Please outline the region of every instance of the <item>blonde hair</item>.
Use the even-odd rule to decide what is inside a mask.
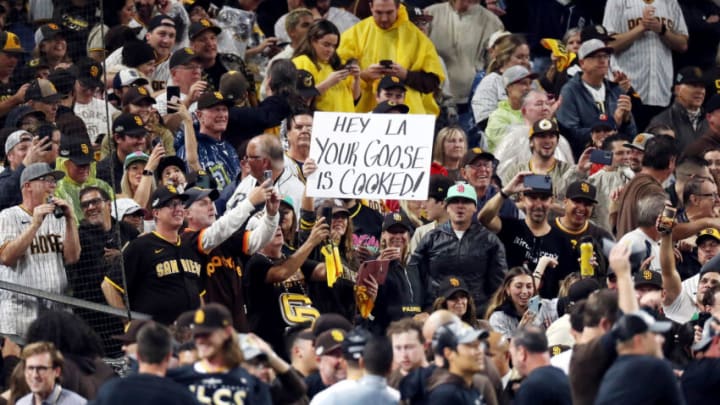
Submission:
[[[445,157],[444,142],[449,138],[457,134],[461,134],[465,142],[466,148],[468,143],[467,136],[465,132],[462,128],[458,126],[454,125],[442,128],[437,134],[433,149],[433,160],[438,163],[444,166],[445,164]]]
[[[132,189],[129,179],[127,170],[124,170],[121,180],[120,184],[121,188],[121,194],[128,198],[134,198],[135,193]],[[150,195],[155,191],[156,187],[156,183],[154,177],[151,183]]]
[[[519,34],[513,34],[500,38],[495,45],[495,58],[490,63],[487,69],[488,72],[499,72],[499,70],[507,64],[518,47],[528,44],[525,37]]]

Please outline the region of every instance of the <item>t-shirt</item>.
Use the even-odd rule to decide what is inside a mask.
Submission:
[[[679,384],[674,374],[669,362],[651,356],[639,355],[624,355],[617,358],[603,378],[595,400],[595,405],[612,404],[656,404],[681,405],[685,403],[684,399],[681,393]]]
[[[135,311],[152,315],[154,320],[167,325],[172,323],[183,312],[196,309],[200,306],[200,279],[202,268],[202,258],[199,252],[192,246],[181,243],[179,239],[175,242],[167,241],[154,231],[139,237],[131,242],[123,252],[125,275],[130,308]],[[117,288],[122,289],[122,279],[116,275],[108,277]]]
[[[101,134],[112,135],[112,126],[113,116],[120,113],[116,108],[100,99],[93,97],[88,104],[74,103],[73,112],[84,121],[91,142],[95,143],[96,138]],[[107,105],[107,114],[106,112]]]
[[[660,261],[660,250],[659,241],[654,241],[644,232],[638,228],[627,233],[617,242],[629,246],[632,252],[641,252],[642,254],[643,260],[651,256],[653,257],[652,261],[650,262],[649,269],[657,272],[661,272]]]
[[[308,295],[308,283],[318,262],[308,259],[303,264],[294,274],[284,281],[270,284],[265,282],[269,269],[282,261],[270,258],[261,253],[256,253],[249,260],[246,267],[249,276],[251,288],[248,289],[249,321],[251,329],[260,337],[270,343],[274,350],[281,354],[285,352],[283,337],[286,328],[306,322],[312,322],[319,316],[319,312],[314,306]]]
[[[543,273],[542,284],[539,293],[542,298],[553,298],[557,296],[559,289],[559,282],[567,275],[579,269],[579,265],[577,261],[577,256],[566,236],[559,230],[551,227],[547,234],[540,236],[535,236],[523,220],[511,218],[502,218],[502,227],[498,236],[505,246],[508,268],[526,265],[532,272],[537,265],[539,258],[543,256],[549,256],[558,260],[558,266],[552,269],[548,269]]]
[[[522,381],[519,389],[516,394],[514,405],[521,405],[526,404],[539,405],[543,404],[554,405],[572,404],[569,382],[567,377],[563,371],[553,366],[544,366],[534,370]]]
[[[355,206],[349,209],[353,225],[353,246],[365,245],[369,247],[377,249],[379,252],[380,245],[379,241],[382,228],[383,217],[379,212],[365,206],[358,201]]]
[[[305,378],[305,382],[307,386],[307,396],[310,400],[317,394],[328,387],[323,383],[321,378],[319,372],[316,371]]]
[[[685,399],[688,404],[706,404],[715,403],[720,397],[720,359],[716,358],[706,358],[691,362],[686,367],[681,378],[681,385]]]
[[[695,298],[692,297],[689,292],[684,289],[682,289],[674,301],[669,305],[664,305],[663,308],[665,315],[674,322],[683,323],[690,321],[693,316],[698,310]]]
[[[185,387],[169,379],[150,374],[135,374],[122,378],[115,378],[103,384],[100,388],[96,398],[94,399],[93,404],[98,405],[123,405],[127,404],[140,405],[153,405],[161,403],[184,405],[192,405],[197,403],[191,392]]]
[[[241,367],[237,367],[225,372],[205,372],[200,363],[195,364],[168,371],[168,377],[180,384],[188,387],[199,403],[204,404],[222,405],[227,404],[239,404],[268,405],[272,404],[269,387]],[[164,402],[169,404],[173,402]]]
[[[551,222],[551,226],[563,232],[570,242],[572,247],[578,257],[580,256],[580,240],[587,235],[593,239],[594,252],[598,262],[598,274],[605,275],[607,267],[607,259],[602,252],[603,240],[607,239],[611,241],[615,241],[613,235],[603,228],[595,225],[590,221],[586,221],[585,225],[578,231],[573,231],[563,226],[559,218],[555,218],[555,220]]]
[[[608,334],[606,334],[583,344],[577,344],[573,347],[573,351],[570,362],[569,373],[569,380],[571,387],[572,400],[574,405],[590,405],[594,403],[603,376],[613,362],[617,355],[612,337]]]

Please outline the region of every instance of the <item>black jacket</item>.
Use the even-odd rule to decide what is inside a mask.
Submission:
[[[478,223],[473,222],[463,235],[462,239],[458,239],[449,222],[439,226],[425,236],[420,243],[412,256],[408,265],[409,270],[417,272],[424,281],[427,288],[426,306],[438,296],[438,287],[441,280],[445,277],[452,275],[460,277],[466,282],[477,307],[483,306],[502,283],[507,266],[504,246],[497,236]]]
[[[424,287],[420,277],[416,270],[412,270],[402,265],[400,261],[394,259],[391,263],[386,280],[378,289],[378,293],[372,313],[374,318],[368,325],[372,332],[379,335],[384,335],[387,327],[391,322],[406,317],[410,317],[421,312],[424,304]]]
[[[691,122],[685,109],[676,102],[656,116],[651,119],[649,127],[662,124],[667,125],[674,129],[676,136],[675,141],[678,147],[678,151],[684,151],[686,147],[692,143],[708,130],[708,124],[705,118],[705,113],[701,110],[699,114],[699,120],[697,125],[697,129],[693,129]]]

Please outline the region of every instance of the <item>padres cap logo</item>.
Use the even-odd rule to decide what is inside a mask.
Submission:
[[[186,47],[185,46],[184,51],[185,53],[189,55],[194,55],[194,53],[193,49]]]
[[[312,76],[309,75],[304,77],[303,82],[304,86],[308,87],[312,87],[313,83],[313,79]]]
[[[581,191],[585,193],[588,193],[590,190],[589,184],[584,182],[580,184]]]
[[[464,192],[464,186],[463,184],[459,184],[458,186],[457,184],[457,191],[461,193]]]
[[[333,329],[331,332],[331,337],[337,342],[341,342],[344,340],[344,336],[342,332],[338,329]]]
[[[608,116],[605,114],[600,114],[599,119],[599,120],[606,121],[608,120]]]
[[[642,276],[644,280],[651,280],[653,276],[652,271],[650,270],[644,270]]]
[[[80,146],[81,152],[86,155],[89,154],[89,146],[87,144],[83,143],[81,143]]]
[[[48,27],[53,30],[59,30],[59,28],[56,24],[52,23],[47,24]]]
[[[99,72],[99,71],[98,67],[93,65],[94,66],[91,66],[89,71],[90,75],[94,78],[98,76]]]
[[[144,95],[148,95],[147,90],[143,87],[137,87],[137,90],[139,94]]]
[[[559,346],[556,345],[552,347],[552,356],[556,356],[562,353],[562,348]]]
[[[174,194],[177,194],[177,189],[172,185],[168,185],[166,186],[168,190],[169,191]]]
[[[37,67],[40,63],[40,62],[39,58],[36,58],[29,61],[28,64],[31,67]]]
[[[138,126],[143,126],[143,122],[140,116],[136,115],[133,117],[135,122]]]
[[[200,24],[204,26],[205,27],[210,27],[212,25],[210,21],[204,18],[200,20]]]
[[[480,147],[474,147],[473,149],[472,147],[472,152],[476,154],[480,154],[484,152],[483,151]]]
[[[458,287],[460,284],[459,280],[457,278],[451,277],[449,280],[450,285],[454,287]]]
[[[398,222],[402,220],[402,218],[401,214],[397,213],[393,214],[393,219]]]
[[[548,130],[552,128],[552,124],[550,120],[546,119],[542,119],[538,124],[538,127],[542,130]]]
[[[216,98],[216,99],[221,100],[223,100],[223,96],[219,91],[218,93],[217,91],[213,93]]]
[[[200,309],[196,311],[194,318],[194,323],[199,324],[200,324],[204,323],[205,319],[205,315],[203,310],[201,309]]]
[[[397,105],[394,101],[388,100],[387,103],[388,105],[393,106]]]
[[[640,134],[635,137],[635,143],[643,143],[645,139],[645,136],[642,134]]]
[[[395,83],[399,83],[400,81],[400,79],[398,77],[392,76],[389,78]]]

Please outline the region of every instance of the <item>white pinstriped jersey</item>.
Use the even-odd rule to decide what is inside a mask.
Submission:
[[[627,74],[636,90],[639,94],[644,104],[656,106],[667,106],[670,102],[673,84],[673,73],[672,52],[661,40],[657,32],[647,31],[627,49],[613,56],[620,70]],[[681,10],[676,0],[608,0],[604,14],[603,25],[610,33],[624,33],[629,31],[639,24],[642,17],[644,8],[648,5],[655,7],[655,15],[667,26],[668,30],[684,35],[688,35],[687,27]]]
[[[15,266],[11,267],[0,265],[0,279],[6,281],[58,294],[64,293],[68,283],[63,258],[63,244],[65,233],[65,218],[56,219],[52,214],[48,214],[41,225],[26,252],[17,262]],[[29,325],[38,315],[38,300],[26,295],[11,293],[0,289],[0,333],[7,334],[23,335]],[[33,217],[20,206],[14,206],[0,212],[0,247],[18,238],[25,229],[30,226]]]

